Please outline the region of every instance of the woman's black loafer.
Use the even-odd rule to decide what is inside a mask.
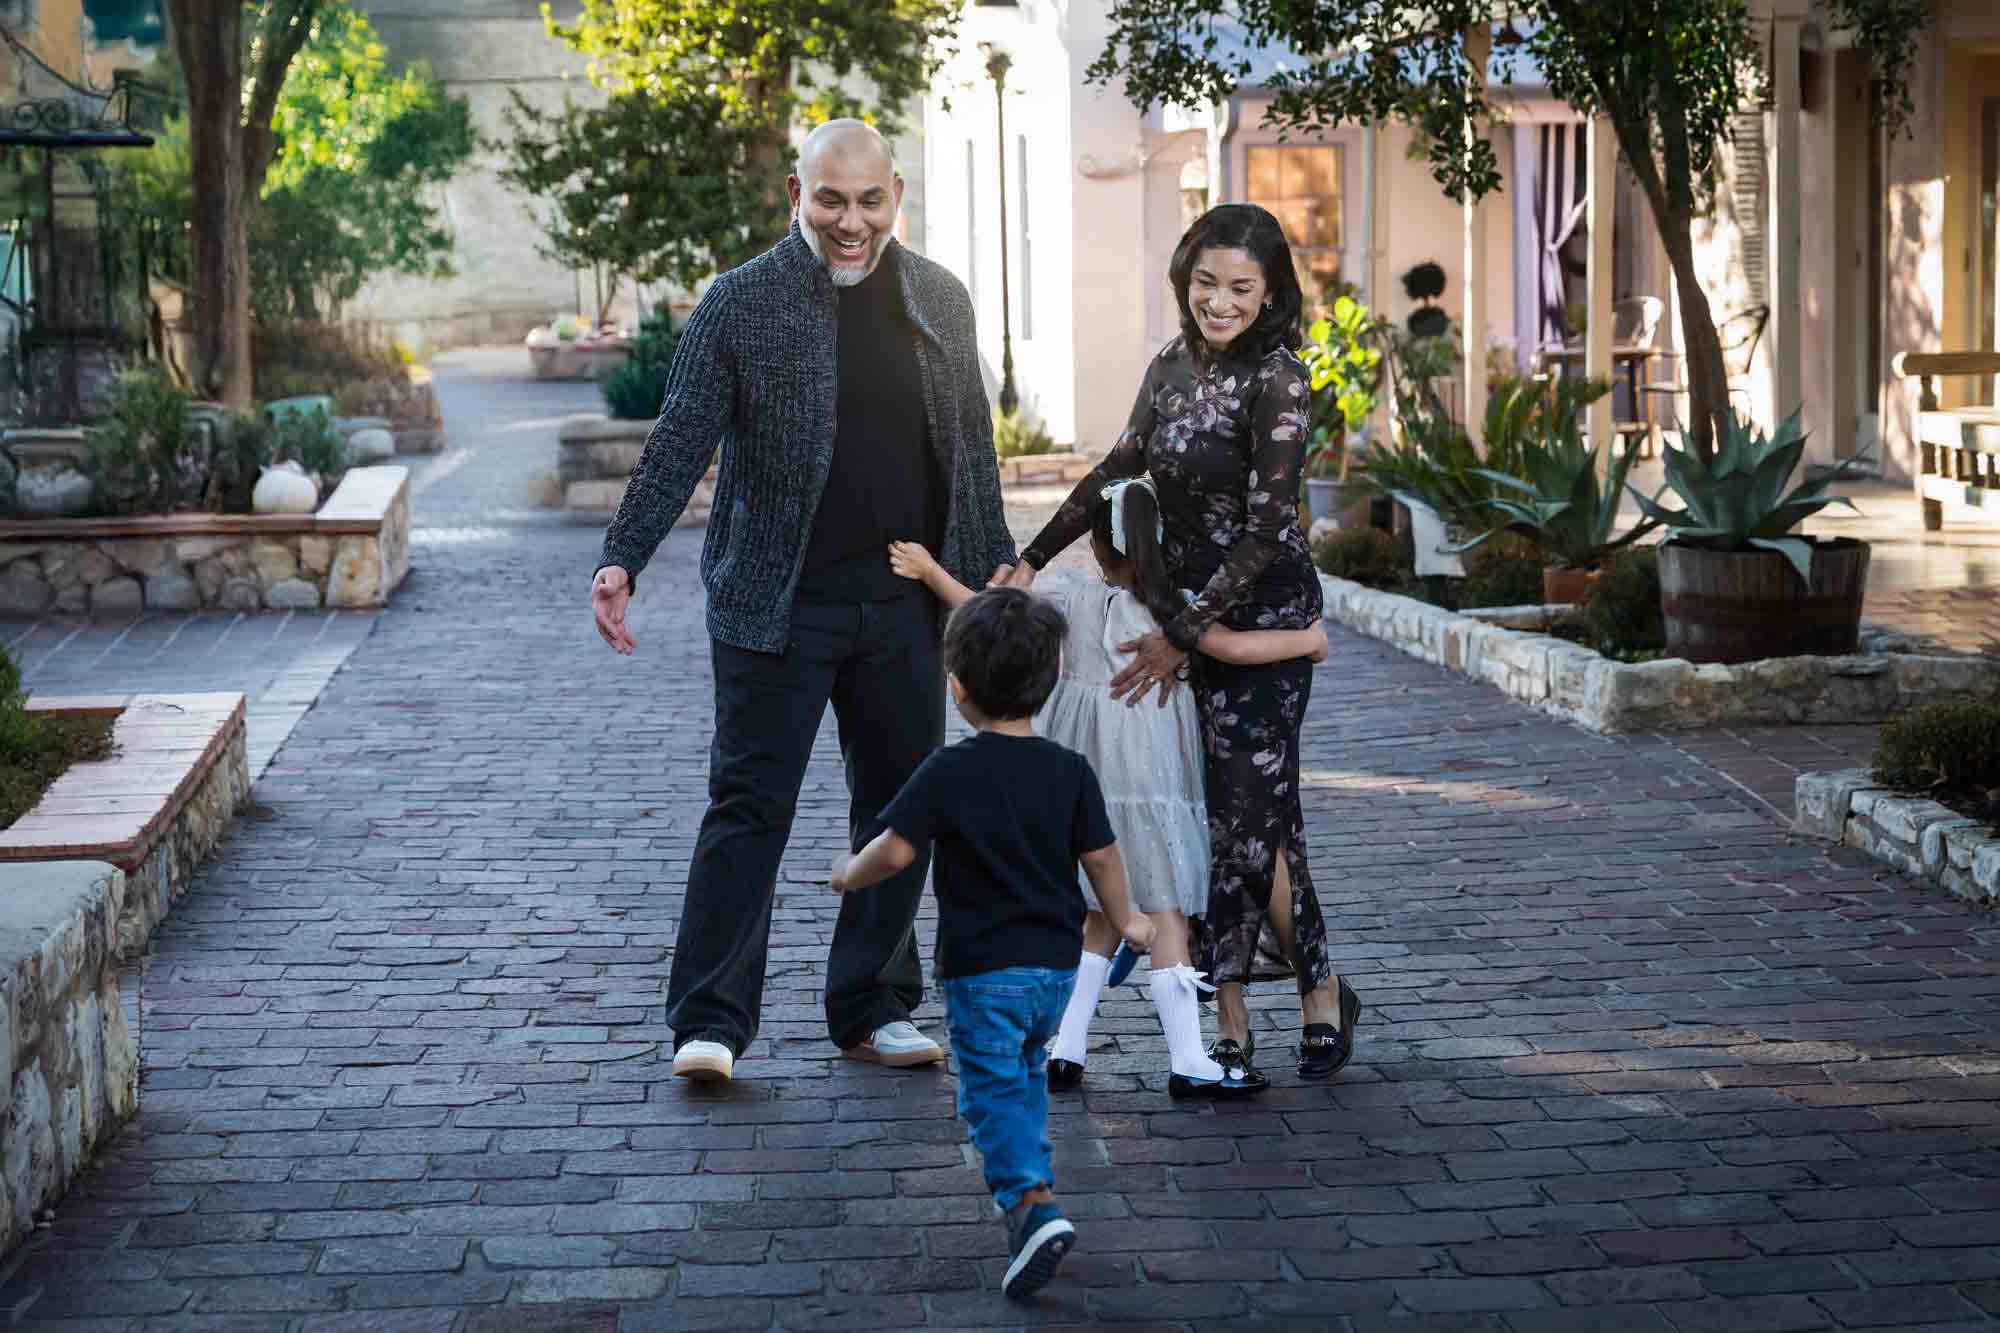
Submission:
[[[1052,1058],[1047,1062],[1046,1073],[1047,1085],[1050,1091],[1060,1092],[1072,1090],[1080,1084],[1085,1068],[1083,1064],[1063,1059]]]
[[[1241,1044],[1232,1039],[1220,1038],[1211,1044],[1207,1051],[1208,1056],[1226,1068],[1239,1068],[1250,1071],[1254,1066],[1255,1039],[1254,1034],[1246,1037]]]
[[[1362,1008],[1360,998],[1343,979],[1339,984],[1341,1024],[1337,1031],[1331,1024],[1310,1024],[1305,1027],[1299,1049],[1299,1074],[1302,1079],[1316,1081],[1330,1078],[1349,1062],[1353,1053],[1355,1027]]]

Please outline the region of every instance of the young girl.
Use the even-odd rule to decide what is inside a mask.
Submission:
[[[1142,479],[1108,485],[1093,513],[1092,544],[1105,583],[1057,595],[1068,621],[1059,682],[1034,721],[1038,733],[1084,755],[1098,775],[1127,872],[1132,903],[1155,924],[1150,991],[1171,1051],[1170,1093],[1175,1097],[1234,1097],[1258,1093],[1269,1082],[1254,1070],[1226,1069],[1207,1055],[1201,1043],[1197,990],[1210,989],[1190,964],[1188,918],[1206,911],[1210,854],[1200,733],[1194,700],[1188,688],[1175,689],[1160,705],[1133,706],[1110,698],[1109,683],[1131,657],[1120,649],[1177,615],[1188,601],[1166,575],[1158,503],[1150,482]],[[1087,907],[1082,958],[1046,1073],[1051,1090],[1074,1088],[1082,1077],[1089,1029],[1119,938],[1085,883]],[[1248,666],[1305,657],[1324,660],[1328,643],[1322,626],[1310,630],[1237,632],[1217,627],[1202,635],[1198,651],[1223,662]],[[916,543],[896,543],[890,553],[894,572],[922,582],[953,609],[973,596]]]

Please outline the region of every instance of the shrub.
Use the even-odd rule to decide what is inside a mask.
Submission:
[[[993,417],[993,433],[996,452],[1003,459],[1047,454],[1053,450],[1053,439],[1044,425],[1032,417],[1023,409],[1017,408],[1012,413],[994,412]]]
[[[198,437],[190,415],[190,397],[154,370],[136,370],[122,375],[111,395],[106,415],[85,433],[90,467],[95,479],[97,505],[107,513],[118,515],[171,511],[179,503],[198,500],[204,483],[204,459],[196,458]]]
[[[253,377],[260,399],[269,400],[334,393],[353,383],[380,380],[407,382],[410,353],[394,341],[358,326],[302,319],[257,321],[252,328]]]
[[[1886,786],[1905,791],[1940,789],[1955,792],[1983,792],[2000,785],[2000,701],[1952,700],[1916,708],[1883,724],[1873,762],[1873,779]]]
[[[1584,604],[1583,617],[1602,651],[1618,657],[1660,652],[1664,648],[1665,636],[1657,551],[1651,547],[1623,552],[1604,565]]]
[[[25,697],[19,668],[5,648],[0,646],[0,766],[11,768],[27,763],[41,749],[42,731],[39,719],[25,711]]]
[[[348,468],[346,443],[323,410],[316,408],[312,411],[290,413],[269,427],[269,456],[272,461],[295,461],[308,473],[320,478],[323,486],[329,489]]]
[[[102,715],[46,716],[28,712],[19,670],[4,648],[0,648],[0,828],[6,828],[39,801],[51,782],[74,762],[103,758],[111,752],[112,718]]]
[[[1413,565],[1408,537],[1399,538],[1390,533],[1372,527],[1329,531],[1312,544],[1315,564],[1323,573],[1378,589],[1399,588],[1411,578]]]
[[[629,358],[604,380],[601,391],[612,418],[627,420],[653,420],[660,412],[678,340],[667,306],[663,303],[643,319],[632,344]]]
[[[234,413],[216,434],[210,461],[208,502],[211,509],[229,513],[251,513],[254,489],[260,473],[272,460],[272,428],[263,417]]]
[[[1501,607],[1542,603],[1544,558],[1534,542],[1517,534],[1502,533],[1462,556],[1466,576],[1457,590],[1457,605],[1462,608]]]

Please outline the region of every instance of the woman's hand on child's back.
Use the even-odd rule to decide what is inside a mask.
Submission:
[[[934,558],[922,544],[911,542],[895,542],[890,544],[889,555],[892,572],[901,577],[917,581],[926,581],[937,567]]]

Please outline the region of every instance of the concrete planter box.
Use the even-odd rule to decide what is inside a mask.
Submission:
[[[0,833],[0,1095],[0,1255],[20,1241],[136,1107],[138,1052],[120,1001],[116,964],[137,956],[249,794],[243,696],[230,694],[32,699],[32,712],[114,714],[115,755],[107,760],[75,765],[53,784],[36,807]]]
[[[108,519],[0,520],[0,616],[37,616],[52,612],[122,617],[153,611],[355,608],[383,606],[409,570],[409,470],[401,465],[350,468],[335,493],[310,515],[177,514]]]
[[[1685,730],[1720,724],[1872,723],[1938,698],[2000,695],[2000,663],[1981,658],[1873,652],[1841,657],[1796,657],[1730,665],[1696,665],[1677,658],[1629,665],[1538,630],[1550,612],[1567,608],[1533,606],[1456,612],[1321,574],[1327,618],[1390,644],[1405,653],[1497,686],[1513,698],[1594,731],[1606,733]]]
[[[1047,454],[1026,456],[999,460],[1000,477],[1003,485],[1072,484],[1080,480],[1096,466],[1096,460],[1074,452],[1052,452]]]
[[[1801,774],[1794,785],[1799,831],[1864,850],[1879,860],[1982,906],[2000,903],[2000,839],[1989,834],[1983,821],[1968,819],[1936,801],[1900,795],[1876,786],[1867,769]]]
[[[582,414],[565,419],[558,432],[558,477],[563,487],[565,511],[573,518],[588,522],[608,521],[622,502],[627,482],[637,466],[654,421],[612,419],[601,414]],[[713,502],[716,469],[711,467],[697,486],[677,526],[705,527]]]
[[[527,348],[534,377],[539,380],[602,380],[630,358],[630,342],[625,339],[580,340],[547,343],[528,342]]]

